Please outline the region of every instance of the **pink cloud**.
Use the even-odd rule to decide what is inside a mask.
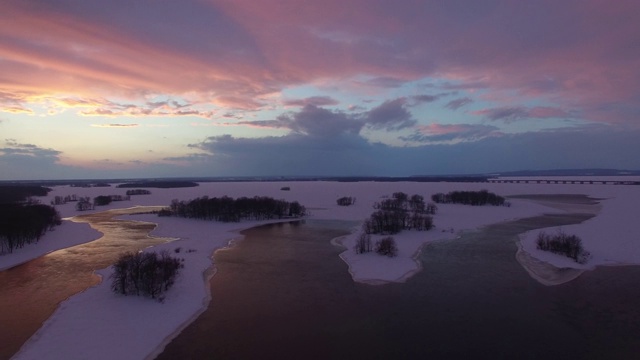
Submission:
[[[364,86],[393,89],[408,81],[437,77],[443,87],[484,91],[502,106],[538,99],[557,108],[580,109],[581,116],[590,121],[635,123],[639,111],[640,83],[636,70],[640,67],[640,47],[637,42],[640,25],[637,16],[640,6],[636,0],[609,2],[595,0],[539,1],[532,3],[513,0],[498,3],[491,1],[455,2],[451,1],[385,2],[330,0],[319,2],[302,2],[295,0],[172,2],[156,2],[148,7],[127,6],[127,11],[92,0],[72,4],[36,5],[29,2],[7,1],[0,3],[0,54],[2,70],[0,92],[23,92],[51,96],[70,94],[85,98],[121,96],[136,99],[148,93],[179,94],[194,93],[200,98],[222,107],[253,110],[270,105],[265,98],[287,87],[331,79],[348,79],[364,75],[373,80]],[[533,117],[545,118],[543,109]]]

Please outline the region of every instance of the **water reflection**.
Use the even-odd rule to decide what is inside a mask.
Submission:
[[[536,228],[571,224],[585,220],[591,215],[549,215],[489,226],[482,231],[468,233],[458,240],[432,243],[425,247],[421,256],[423,270],[405,283],[374,286],[354,283],[337,255],[342,249],[329,244],[330,238],[341,235],[341,231],[311,220],[304,225],[285,224],[255,228],[244,232],[246,239],[230,250],[216,253],[217,274],[211,279],[212,300],[207,310],[171,342],[157,359],[194,358],[293,358],[316,359],[351,358],[421,358],[454,359],[482,358],[519,359],[634,359],[640,351],[640,310],[636,307],[640,294],[640,266],[604,268],[589,272],[569,283],[552,287],[545,286],[532,279],[515,259],[517,234]]]
[[[7,359],[19,350],[20,346],[37,331],[44,321],[53,313],[60,302],[77,293],[99,283],[100,279],[93,271],[110,266],[123,253],[130,251],[137,251],[172,239],[149,237],[149,232],[154,229],[155,224],[128,220],[114,220],[115,217],[127,214],[146,213],[159,209],[156,207],[135,207],[137,208],[113,210],[74,217],[71,221],[85,223],[104,234],[101,238],[92,242],[56,251],[13,268],[0,272],[0,332],[0,359]]]

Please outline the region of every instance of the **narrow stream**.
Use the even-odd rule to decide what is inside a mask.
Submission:
[[[18,266],[0,272],[0,310],[0,352],[0,359],[8,359],[19,350],[23,343],[37,331],[45,320],[54,312],[59,303],[71,296],[99,283],[101,279],[93,272],[111,265],[122,253],[139,250],[167,241],[171,239],[148,237],[149,232],[155,228],[155,224],[133,221],[117,220],[113,218],[126,214],[149,212],[156,207],[139,207],[130,209],[113,210],[73,217],[72,221],[89,223],[91,227],[106,235],[92,242],[56,251]]]

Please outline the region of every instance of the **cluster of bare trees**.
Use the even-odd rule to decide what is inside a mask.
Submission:
[[[0,205],[0,253],[12,252],[15,248],[22,248],[24,245],[38,242],[43,235],[48,231],[61,224],[61,219],[59,214],[54,207],[33,202],[19,203],[4,204]]]
[[[349,206],[355,204],[356,198],[354,197],[342,197],[337,199],[337,205],[342,206]]]
[[[95,209],[95,206],[104,206],[109,204],[114,201],[129,201],[131,197],[128,195],[100,195],[93,198],[93,200],[89,197],[78,197],[76,204],[76,211],[82,211],[91,210]]]
[[[76,205],[76,210],[79,211],[83,211],[92,210],[94,209],[94,205],[90,197],[80,197],[77,202]]]
[[[76,194],[72,194],[74,195],[59,196],[55,196],[53,200],[51,201],[51,205],[63,205],[69,202],[74,202],[78,201],[78,198]]]
[[[393,237],[388,236],[381,239],[376,243],[375,251],[380,255],[391,257],[396,257],[398,249],[397,248],[396,243]]]
[[[591,256],[590,253],[583,248],[581,239],[575,235],[569,235],[559,230],[555,235],[550,235],[540,231],[536,240],[537,249],[548,251],[566,256],[581,264],[583,264],[587,262]]]
[[[367,253],[372,251],[372,246],[371,235],[365,232],[361,232],[356,240],[355,250],[357,254]]]
[[[395,234],[403,230],[409,230],[413,229],[421,231],[426,231],[434,228],[432,215],[437,211],[437,207],[433,204],[425,204],[424,199],[421,195],[414,195],[410,197],[406,194],[402,192],[396,192],[390,198],[374,204],[374,208],[377,209],[363,224],[363,231],[368,234]]]
[[[374,204],[374,209],[376,209],[363,224],[361,232],[356,240],[355,251],[360,254],[374,250],[379,254],[392,257],[396,255],[397,251],[395,240],[389,236],[382,238],[375,243],[375,249],[372,249],[372,245],[371,234],[378,234],[387,235],[399,233],[403,230],[410,230],[427,231],[434,227],[432,215],[436,214],[437,208],[433,203],[426,204],[422,195],[416,195],[409,196],[405,193],[401,192],[396,192],[391,197]]]
[[[162,251],[159,255],[155,252],[141,253],[127,253],[121,256],[113,266],[113,272],[110,277],[111,279],[111,289],[116,293],[126,295],[138,295],[147,296],[155,299],[162,300],[162,294],[172,286],[179,271],[183,266],[182,260],[177,258],[171,257],[168,252]]]
[[[510,206],[511,203],[505,202],[505,198],[485,190],[479,191],[453,191],[446,194],[442,193],[437,193],[432,195],[432,200],[437,203],[452,203],[476,206],[488,205],[499,206]]]
[[[129,201],[130,199],[130,195],[99,195],[101,196],[94,197],[93,202],[94,206],[102,206],[107,205],[114,201]]]
[[[210,198],[205,196],[187,201],[183,201],[173,200],[169,208],[159,212],[159,216],[174,216],[226,222],[236,222],[247,219],[250,220],[260,220],[288,218],[298,218],[306,215],[306,208],[296,201],[292,202],[288,202],[284,200],[278,200],[268,197],[252,197],[254,198],[243,197],[236,199],[227,196]]]

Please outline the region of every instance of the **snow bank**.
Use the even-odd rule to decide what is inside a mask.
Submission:
[[[640,264],[640,233],[636,227],[640,222],[640,213],[637,209],[640,203],[640,188],[636,186],[617,186],[623,190],[627,190],[617,196],[600,200],[602,208],[598,215],[580,224],[540,229],[528,232],[520,236],[522,249],[537,259],[553,265],[558,268],[592,269],[600,265],[617,265]],[[553,234],[560,230],[568,234],[574,234],[581,238],[583,246],[593,256],[586,264],[579,264],[564,256],[536,249],[535,241],[539,233],[544,231],[549,234]]]
[[[167,294],[162,303],[141,297],[116,295],[111,292],[109,279],[111,267],[97,272],[104,278],[102,283],[64,301],[42,327],[23,347],[13,359],[33,359],[48,358],[71,359],[141,359],[156,353],[168,341],[207,308],[210,298],[207,278],[211,275],[211,255],[215,250],[225,246],[233,239],[239,239],[238,224],[225,224],[187,219],[159,217],[149,214],[126,216],[127,220],[155,222],[159,225],[150,233],[155,236],[181,238],[175,241],[158,245],[146,251],[168,250],[172,256],[184,259],[184,265],[175,284]],[[268,222],[244,222],[241,227],[254,227]]]
[[[101,233],[91,228],[88,224],[76,223],[64,219],[60,226],[55,227],[53,231],[48,231],[37,243],[27,245],[22,248],[16,249],[11,253],[0,255],[0,271],[4,270],[57,250],[66,248],[92,241],[101,237]]]

